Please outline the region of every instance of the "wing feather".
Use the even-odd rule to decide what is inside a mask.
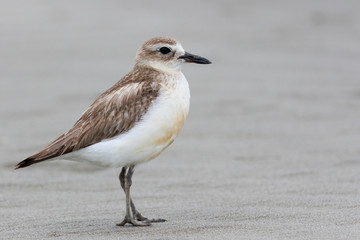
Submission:
[[[137,71],[133,70],[121,80],[111,88],[100,96],[83,114],[80,118],[69,131],[63,134],[39,152],[29,157],[18,164],[15,168],[21,168],[80,149],[113,137],[128,131],[141,119],[158,95],[160,86],[156,81],[149,80],[156,70],[148,70],[148,74],[141,74]]]

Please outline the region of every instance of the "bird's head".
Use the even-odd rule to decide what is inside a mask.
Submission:
[[[186,52],[178,41],[169,37],[157,37],[149,40],[142,45],[137,52],[135,66],[149,66],[163,71],[180,70],[182,63],[189,62],[201,64],[210,64],[211,62],[205,58]]]

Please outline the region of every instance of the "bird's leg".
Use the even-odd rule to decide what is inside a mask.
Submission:
[[[140,221],[149,222],[147,223],[154,222],[164,222],[167,220],[163,219],[149,219],[143,216],[142,215],[139,211],[138,212],[131,198],[130,196],[130,202],[131,210],[135,219]],[[131,182],[131,178],[133,171],[131,173],[130,180]]]
[[[127,169],[124,167],[121,172],[119,176],[121,186],[123,189],[125,193],[126,197],[126,214],[124,220],[120,223],[116,225],[120,226],[124,226],[127,222],[135,226],[149,226],[151,222],[147,221],[138,221],[138,220],[134,218],[134,216],[132,208],[134,205],[132,202],[130,194],[130,188],[132,184],[132,180],[131,180],[134,170],[134,166],[132,165]],[[126,169],[127,170],[127,174],[126,171]]]
[[[133,202],[131,196],[130,198],[130,202],[131,212],[134,219],[135,217],[135,220],[147,222],[147,223],[154,222],[164,222],[167,220],[163,219],[151,219],[151,220],[141,215],[141,213],[137,211],[137,210]],[[127,168],[125,167],[123,167],[121,172],[119,176],[119,178],[121,186],[125,193],[126,195],[126,186],[125,188],[126,178],[129,176],[126,176],[126,172]],[[131,177],[133,173],[133,168],[132,171],[130,178],[130,186],[131,184]],[[125,225],[122,223],[126,220],[124,218],[124,220],[121,224]],[[128,205],[127,203],[127,207],[128,209]],[[120,225],[119,223],[118,225]]]
[[[142,215],[136,208],[135,205],[132,200],[130,196],[130,202],[131,210],[135,219],[139,221],[152,222],[164,222],[167,220],[163,219],[149,219],[143,216]],[[132,175],[131,173],[131,175],[130,178]],[[131,179],[130,180],[131,182]]]
[[[136,209],[131,197],[130,198],[130,202],[131,210],[132,212],[134,217],[138,220],[142,221],[146,219],[146,218],[143,217]],[[123,167],[121,172],[119,176],[119,178],[121,186],[125,193],[126,195],[125,185],[126,169],[128,168],[124,167]]]
[[[136,219],[141,221],[145,220],[145,218],[141,216],[141,214],[137,211],[133,202],[130,196],[130,203],[132,212]],[[126,167],[123,167],[121,172],[119,176],[120,183],[122,188],[126,194],[125,187],[125,183],[126,171]]]

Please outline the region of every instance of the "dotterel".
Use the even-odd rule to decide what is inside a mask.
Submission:
[[[180,43],[174,39],[167,37],[156,37],[145,42],[137,52],[135,65],[132,71],[125,76],[112,87],[101,95],[83,114],[71,129],[52,142],[42,150],[32,155],[16,165],[15,169],[21,168],[47,160],[65,159],[81,162],[86,162],[100,166],[122,168],[119,178],[122,187],[126,195],[126,214],[124,220],[117,225],[122,226],[129,223],[135,226],[148,226],[152,222],[161,222],[166,220],[160,219],[149,219],[142,216],[136,209],[130,195],[131,179],[136,165],[153,159],[172,143],[180,131],[187,117],[189,108],[190,94],[188,83],[185,77],[181,71],[181,67],[184,62],[190,62],[202,64],[211,64],[210,60],[185,52]]]

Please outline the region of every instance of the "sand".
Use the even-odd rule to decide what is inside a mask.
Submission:
[[[131,3],[116,1],[23,1],[3,1],[0,13],[1,18],[0,37],[1,49],[0,98],[0,239],[317,239],[360,239],[360,84],[360,26],[360,1],[154,1],[138,1]],[[169,221],[144,228],[118,227],[114,223],[121,222],[125,213],[125,198],[118,181],[119,169],[106,169],[65,161],[46,162],[24,169],[13,171],[15,164],[43,147],[70,127],[93,100],[132,68],[135,52],[144,41],[157,35],[167,35],[177,38],[187,51],[204,56],[213,61],[212,65],[187,65],[182,69],[190,84],[192,97],[189,117],[181,133],[172,146],[152,162],[139,166],[134,173],[132,195],[139,210],[148,217],[161,217]]]

